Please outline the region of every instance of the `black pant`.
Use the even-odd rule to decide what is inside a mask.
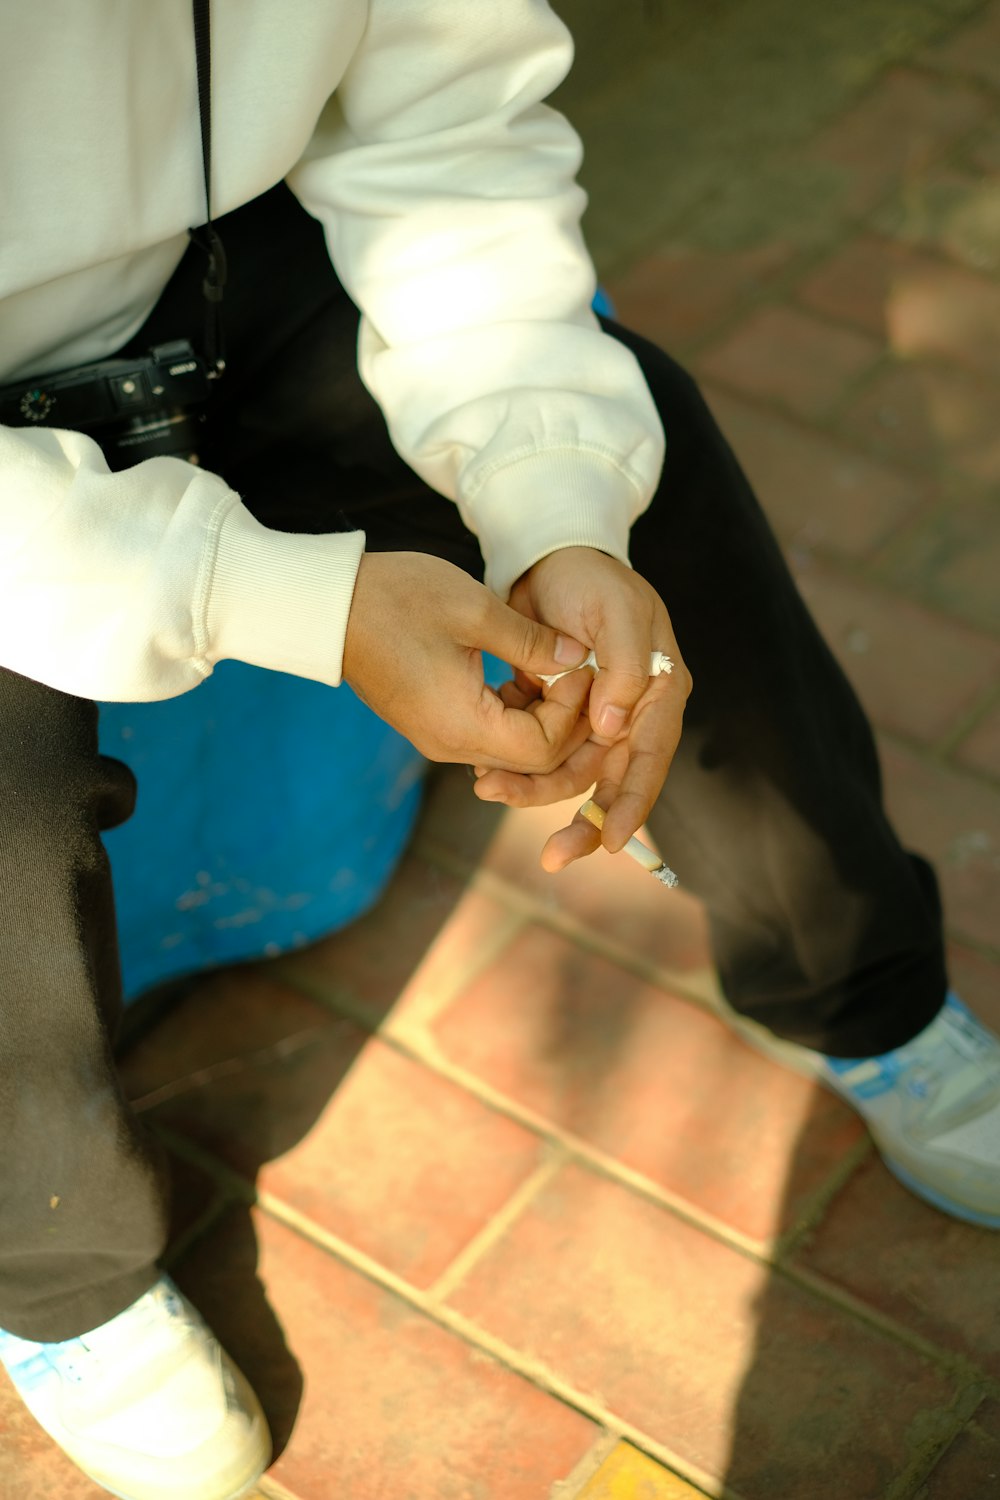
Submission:
[[[649,821],[685,884],[708,904],[715,958],[731,1005],[785,1037],[831,1052],[859,1057],[898,1046],[927,1024],[941,1005],[946,987],[937,888],[930,867],[901,849],[883,814],[875,750],[865,718],[796,592],[755,498],[691,379],[668,357],[635,335],[607,325],[639,358],[665,424],[668,446],[663,483],[633,530],[632,561],[665,599],[695,685],[668,785]],[[156,1154],[121,1098],[109,1051],[121,1003],[112,896],[100,831],[129,816],[134,795],[132,773],[97,753],[95,705],[0,670],[0,1141],[0,1326],[37,1340],[69,1337],[113,1316],[152,1283],[164,1236],[163,1175]],[[222,223],[232,272],[226,301],[229,365],[207,428],[203,461],[232,482],[259,520],[280,530],[319,533],[359,524],[371,550],[424,550],[480,575],[479,547],[451,504],[427,489],[391,449],[381,416],[357,378],[354,359],[358,315],[332,273],[317,225],[281,187]],[[201,264],[189,253],[133,347],[199,333]]]

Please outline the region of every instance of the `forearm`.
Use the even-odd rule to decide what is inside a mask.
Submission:
[[[197,686],[221,659],[231,657],[332,683],[340,681],[343,643],[363,533],[302,537],[267,530],[255,521],[223,479],[176,459],[157,458],[112,475],[96,443],[78,433],[0,428],[0,662],[10,669],[79,696],[118,701],[147,701],[175,696]]]
[[[565,120],[541,102],[565,75],[573,56],[569,33],[542,0],[510,0],[501,7],[467,7],[456,22],[452,6],[429,3],[372,4],[367,33],[290,184],[326,229],[331,255],[362,316],[360,372],[385,413],[395,447],[423,479],[457,504],[484,551],[487,583],[503,598],[518,576],[551,549],[571,545],[591,546],[626,561],[629,525],[647,504],[661,471],[664,439],[654,404],[632,353],[604,334],[590,309],[596,277],[579,228],[585,198],[575,179],[581,156],[579,139]]]

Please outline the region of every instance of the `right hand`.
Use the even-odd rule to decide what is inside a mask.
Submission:
[[[348,621],[342,675],[361,699],[429,759],[528,773],[550,773],[587,740],[591,728],[583,710],[592,679],[587,671],[560,679],[547,695],[524,708],[508,706],[484,681],[481,651],[488,651],[518,669],[535,674],[554,674],[579,664],[587,654],[583,644],[513,610],[457,567],[434,556],[404,552],[363,554]]]

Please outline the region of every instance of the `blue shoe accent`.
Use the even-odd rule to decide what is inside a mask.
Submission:
[[[950,991],[938,1015],[911,1040],[887,1054],[855,1059],[822,1056],[821,1081],[855,1107],[868,1124],[885,1165],[899,1181],[923,1201],[953,1217],[985,1229],[1000,1229],[1000,1040]]]
[[[59,1368],[62,1362],[60,1358],[61,1353],[78,1341],[72,1340],[61,1343],[38,1343],[22,1339],[0,1328],[0,1360],[19,1392],[27,1392],[35,1388],[45,1380],[53,1369]]]
[[[864,1059],[846,1059],[823,1055],[823,1061],[828,1071],[834,1075],[841,1090],[860,1100],[871,1100],[892,1091],[896,1086],[904,1065],[896,1050],[882,1055]]]
[[[898,1048],[865,1058],[843,1058],[821,1053],[827,1071],[834,1075],[839,1090],[858,1100],[871,1100],[886,1094],[896,1087],[900,1077],[910,1066],[912,1059],[909,1050],[915,1038]],[[956,1023],[972,1044],[977,1043],[982,1034],[982,1028],[963,1003],[953,992],[948,991],[941,1011],[948,1011]]]

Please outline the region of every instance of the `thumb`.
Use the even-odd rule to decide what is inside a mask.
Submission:
[[[588,655],[588,648],[575,639],[550,626],[521,614],[491,595],[480,636],[473,644],[490,652],[513,667],[537,675],[558,673],[581,665]]]

